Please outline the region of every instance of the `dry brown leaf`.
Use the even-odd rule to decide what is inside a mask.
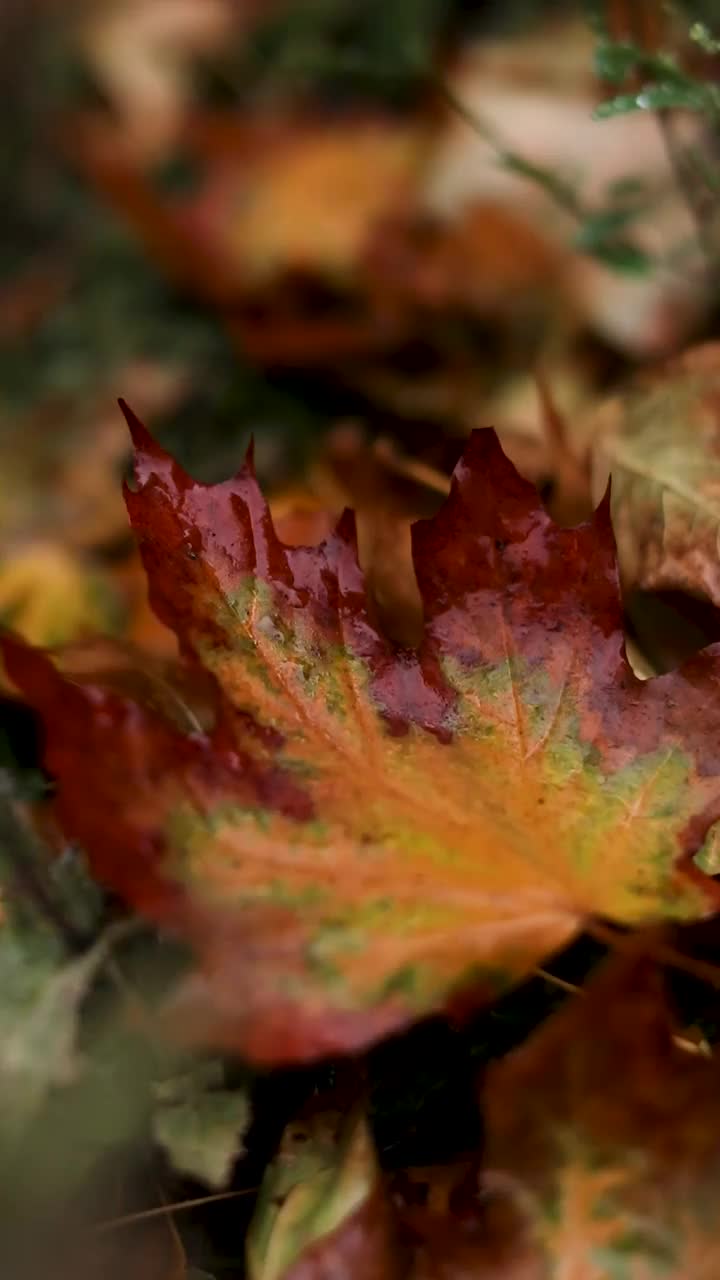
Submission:
[[[102,0],[84,8],[75,38],[91,70],[122,120],[124,133],[134,151],[146,158],[156,158],[169,145],[177,131],[191,91],[191,68],[194,57],[217,49],[232,29],[232,7],[228,0]]]
[[[546,237],[513,209],[482,196],[461,207],[451,220],[434,218],[416,209],[411,216],[381,224],[364,260],[367,276],[381,303],[386,293],[427,311],[429,317],[450,307],[465,306],[469,311],[516,323],[547,313],[551,283],[556,278],[561,259],[558,249],[548,243]]]
[[[401,1236],[410,1260],[408,1274],[415,1280],[501,1280],[546,1280],[536,1244],[522,1212],[507,1197],[490,1195],[479,1174],[479,1158],[447,1166],[433,1166],[426,1170],[407,1170],[394,1177],[391,1188],[393,1201],[401,1228]]]
[[[202,114],[189,121],[181,137],[181,152],[202,174],[198,188],[190,197],[170,199],[160,193],[130,147],[101,116],[70,121],[65,133],[69,156],[129,222],[155,259],[181,284],[222,309],[230,331],[247,356],[264,363],[327,363],[340,356],[380,348],[401,337],[408,323],[395,303],[378,311],[363,285],[363,254],[378,223],[413,200],[428,143],[425,121],[406,123],[375,114],[339,119],[308,113],[258,115],[242,121],[227,115]]]
[[[229,263],[237,262],[241,274],[254,284],[288,271],[314,272],[329,279],[352,277],[374,227],[396,207],[404,204],[416,186],[425,147],[423,135],[417,126],[383,120],[340,121],[319,122],[288,129],[279,144],[257,157],[253,173],[239,168],[228,155],[228,168],[215,176],[204,208],[197,210],[197,227],[224,248]]]
[[[605,1280],[618,1274],[630,1280],[646,1280],[657,1274],[672,1280],[714,1280],[720,1272],[720,1250],[716,1228],[717,1189],[720,1172],[715,1116],[718,1094],[718,1064],[677,1044],[660,973],[653,961],[640,953],[613,960],[589,986],[586,999],[573,998],[521,1048],[493,1068],[485,1092],[488,1166],[506,1180],[512,1198],[532,1223],[545,1267],[541,1275],[572,1276],[573,1280]]]
[[[42,538],[55,539],[74,549],[90,549],[126,536],[126,523],[118,484],[130,448],[114,394],[106,392],[81,405],[71,400],[42,404],[32,415],[18,421],[10,421],[6,412],[2,412],[0,446],[0,546],[5,556],[26,541]],[[173,407],[186,387],[186,377],[180,369],[138,360],[118,371],[117,386],[133,388],[148,414],[154,416]]]
[[[595,419],[598,429],[593,458],[593,488],[596,498],[612,475],[612,513],[624,586],[652,591],[680,591],[706,598],[720,606],[720,344],[709,344],[686,353],[602,407]]]

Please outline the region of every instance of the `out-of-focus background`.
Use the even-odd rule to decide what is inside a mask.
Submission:
[[[552,516],[569,525],[587,517],[611,481],[630,661],[641,676],[662,672],[720,633],[720,0],[0,0],[2,231],[0,238],[0,620],[40,646],[63,647],[63,670],[149,690],[160,704],[183,691],[209,716],[207,686],[178,667],[175,637],[153,616],[121,493],[131,454],[119,396],[198,479],[216,481],[238,469],[252,435],[257,469],[282,539],[298,543],[320,540],[346,505],[357,509],[360,558],[382,626],[400,646],[417,642],[423,617],[410,557],[410,522],[438,510],[470,430],[493,425],[518,469],[537,484]],[[422,1170],[439,1163],[427,1218],[449,1214],[452,1185],[441,1168],[480,1146],[477,1073],[515,1047],[584,978],[600,947],[587,937],[465,1030],[437,1021],[379,1047],[370,1058],[254,1077],[236,1060],[189,1061],[155,1035],[157,998],[189,961],[169,937],[118,916],[116,899],[95,889],[49,813],[52,779],[41,773],[40,728],[0,668],[0,1201],[0,1275],[28,1280],[199,1280],[244,1275],[242,1257],[256,1193],[284,1125],[304,1098],[370,1097],[373,1131],[384,1170],[398,1171],[413,1213]],[[684,994],[681,1043],[698,1055],[717,1043],[717,989]],[[624,1209],[616,1247],[666,1262],[665,1234],[628,1230]],[[672,1131],[694,1152],[695,1110],[680,1133],[686,1073],[679,1069]],[[312,1194],[283,1218],[279,1235],[317,1224]],[[720,823],[702,848],[703,869],[720,872]],[[705,971],[717,956],[716,917],[697,946]],[[648,1081],[659,1098],[665,1069],[647,1047]],[[262,1276],[281,1275],[282,1251],[272,1246]],[[227,1205],[206,1191],[233,1182]]]
[[[523,0],[5,0],[0,13],[4,135],[0,297],[0,615],[35,642],[57,645],[101,630],[166,655],[174,643],[150,614],[121,499],[129,440],[115,401],[122,395],[196,476],[213,480],[236,468],[253,433],[258,469],[286,538],[311,541],[346,503],[359,507],[362,556],[380,598],[398,552],[395,526],[436,507],[469,430],[493,424],[521,469],[539,483],[558,519],[586,515],[592,495],[587,454],[603,399],[637,370],[717,332],[715,160],[718,140],[711,2],[670,5],[619,0],[583,4]],[[400,640],[408,638],[410,607],[396,620]]]

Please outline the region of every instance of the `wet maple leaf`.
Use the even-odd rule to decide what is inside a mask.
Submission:
[[[297,1059],[360,1045],[431,1011],[487,997],[526,975],[544,956],[565,944],[592,914],[630,925],[701,916],[715,908],[720,890],[691,861],[720,807],[720,654],[707,650],[679,671],[643,683],[625,659],[614,549],[606,501],[588,525],[561,530],[546,515],[532,486],[517,475],[490,431],[473,435],[442,510],[413,528],[415,566],[425,615],[420,647],[399,650],[379,630],[359,572],[351,513],[319,547],[288,547],[279,542],[249,462],[236,478],[210,488],[191,480],[128,413],[136,445],[136,487],[125,493],[159,617],[177,632],[185,654],[213,675],[222,707],[212,731],[184,732],[154,710],[95,683],[70,680],[45,655],[12,641],[4,644],[9,671],[46,723],[48,767],[57,779],[57,811],[67,834],[85,845],[94,873],[142,911],[192,940],[201,968],[176,1005],[187,1029],[260,1060]]]
[[[718,1096],[718,1063],[689,1052],[675,1041],[661,973],[645,955],[614,959],[587,989],[587,999],[573,999],[522,1047],[492,1069],[485,1091],[488,1165],[517,1190],[515,1198],[525,1207],[550,1276],[572,1276],[574,1280],[646,1280],[655,1275],[671,1280],[713,1280],[720,1272],[716,1208],[720,1162],[715,1115]]]

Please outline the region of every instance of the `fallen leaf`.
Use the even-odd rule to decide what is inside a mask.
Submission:
[[[606,484],[608,473],[612,475],[612,513],[624,586],[652,591],[673,590],[701,596],[720,606],[720,557],[717,550],[720,536],[720,344],[709,344],[689,351],[598,410],[609,428],[597,434],[593,462],[593,488],[596,495]]]
[[[410,526],[421,515],[432,514],[449,491],[450,479],[417,461],[404,458],[387,439],[379,438],[371,445],[360,429],[349,423],[337,427],[328,438],[323,452],[306,474],[304,493],[292,492],[271,499],[270,506],[275,529],[283,543],[294,545],[317,543],[331,534],[341,513],[347,507],[354,508],[357,528],[359,562],[365,577],[366,588],[385,632],[400,644],[412,645],[422,631],[422,608],[412,562]]]
[[[412,555],[411,521],[377,509],[373,511],[356,513],[358,556],[364,575],[366,590],[375,607],[382,630],[395,643],[410,648],[420,640],[423,628],[422,603],[415,578]]]
[[[560,523],[572,523],[588,517],[591,512],[589,446],[583,435],[591,406],[595,401],[590,370],[583,368],[578,351],[571,348],[559,359],[540,361],[534,374],[523,372],[502,380],[494,393],[482,398],[475,410],[471,426],[479,425],[481,412],[484,420],[492,422],[508,455],[521,473],[540,486],[552,482],[560,491],[561,500]],[[550,513],[559,518],[554,504]]]
[[[34,957],[3,929],[0,959],[3,973],[3,1002],[1,1022],[3,1045],[0,1065],[3,1105],[0,1120],[4,1144],[10,1143],[38,1112],[53,1085],[66,1084],[72,1079],[75,1068],[75,1045],[79,1005],[97,963],[97,956],[59,966],[56,953],[39,950]]]
[[[404,204],[415,187],[423,154],[423,134],[417,126],[381,119],[334,122],[317,120],[267,129],[266,147],[255,152],[253,170],[237,164],[237,157],[229,147],[224,166],[216,169],[202,201],[192,211],[192,226],[221,249],[226,263],[237,263],[240,272],[252,285],[287,271],[317,272],[320,277],[346,279],[354,274],[375,228],[393,207]],[[242,147],[243,135],[238,131],[236,151]]]
[[[370,1280],[400,1280],[406,1273],[401,1267],[388,1206],[369,1129],[363,1115],[354,1113],[344,1119],[336,1115],[319,1115],[306,1125],[292,1123],[285,1132],[278,1155],[267,1170],[247,1239],[247,1265],[249,1280],[349,1280],[361,1276]]]
[[[47,767],[57,781],[57,812],[65,833],[85,847],[94,873],[146,914],[194,942],[202,967],[175,1002],[183,1033],[231,1046],[259,1061],[295,1060],[358,1046],[462,997],[479,1002],[520,979],[598,914],[628,926],[701,917],[715,909],[720,891],[691,861],[720,808],[716,699],[720,662],[713,648],[659,679],[639,680],[627,663],[608,503],[604,502],[588,525],[562,530],[545,513],[533,487],[517,475],[490,431],[472,436],[443,509],[413,528],[413,558],[425,616],[419,648],[397,648],[376,627],[358,566],[351,516],[318,548],[281,545],[249,464],[236,478],[210,488],[190,479],[130,414],[136,445],[136,487],[125,494],[160,618],[177,631],[183,652],[215,677],[222,698],[218,723],[208,732],[182,733],[157,712],[105,688],[65,678],[48,657],[8,638],[3,645],[9,672],[46,723]]]
[[[149,656],[153,656],[161,660],[170,660],[176,655],[177,647],[174,635],[162,625],[150,606],[147,589],[147,580],[136,548],[132,548],[128,554],[112,567],[112,574],[108,575],[121,599],[125,610],[125,624],[122,630],[124,640]]]
[[[374,509],[356,512],[359,561],[364,572],[367,589],[376,606],[384,628],[390,637],[401,643],[412,645],[422,630],[422,608],[412,565],[410,521],[379,507]],[[315,509],[305,503],[287,507],[283,503],[278,517],[274,501],[271,505],[274,524],[279,537],[287,545],[297,546],[317,543],[330,534],[337,521],[329,512]]]
[[[156,1141],[164,1148],[174,1168],[179,1172],[199,1180],[216,1189],[223,1187],[229,1179],[234,1163],[243,1150],[243,1140],[251,1119],[250,1103],[244,1091],[213,1087],[217,1083],[200,1064],[195,1070],[177,1079],[164,1082],[153,1115],[153,1130]]]
[[[111,973],[116,947],[133,927],[123,922],[99,932],[100,903],[92,901],[94,887],[70,857],[56,858],[33,837],[9,775],[5,775],[0,796],[0,985],[0,1184],[3,1207],[3,1248],[12,1236],[22,1253],[45,1249],[51,1236],[44,1236],[42,1226],[59,1225],[58,1207],[67,1209],[66,1232],[76,1235],[77,1213],[88,1178],[111,1149],[136,1141],[146,1125],[147,1097],[142,1066],[120,1004],[98,1022],[85,1017],[91,996],[96,997]],[[115,1053],[111,1061],[106,1051],[111,1042]]]
[[[408,326],[395,305],[377,312],[363,290],[364,254],[380,221],[407,203],[415,187],[427,144],[426,126],[400,123],[389,115],[364,115],[353,120],[353,146],[347,147],[349,120],[305,113],[259,114],[241,122],[234,116],[201,114],[188,123],[181,140],[181,154],[199,174],[196,190],[189,196],[169,198],[154,186],[151,176],[103,118],[84,117],[68,122],[66,145],[71,158],[131,225],[151,254],[173,277],[224,312],[231,333],[247,355],[263,363],[321,363],[385,346]]]
[[[193,59],[218,49],[231,30],[231,9],[226,0],[205,0],[199,5],[192,0],[106,0],[84,13],[75,35],[76,43],[88,66],[121,118],[125,135],[140,155],[156,159],[171,142],[179,127],[191,92],[191,68]]]
[[[111,581],[87,559],[50,541],[25,544],[0,561],[0,618],[32,643],[44,647],[66,644],[89,634],[120,631],[124,620],[124,600]]]
[[[530,1227],[522,1213],[507,1197],[491,1196],[476,1178],[473,1185],[458,1188],[451,1202],[437,1210],[430,1200],[413,1211],[395,1200],[403,1237],[412,1259],[410,1274],[413,1280],[546,1280],[546,1273]],[[433,1171],[429,1191],[431,1197],[436,1183],[442,1183],[448,1171],[440,1167]]]
[[[28,542],[56,540],[75,552],[110,545],[125,535],[126,523],[119,492],[119,480],[128,457],[127,438],[118,422],[116,402],[106,394],[98,394],[80,406],[72,396],[40,403],[29,413],[11,415],[6,406],[0,414],[0,539],[5,557]],[[124,386],[128,380],[148,412],[164,413],[176,406],[188,383],[180,369],[146,361],[127,362],[118,376]]]
[[[569,1275],[575,1280],[608,1280],[612,1276],[641,1280],[657,1275],[672,1280],[714,1280],[720,1267],[716,1212],[720,1159],[715,1118],[718,1095],[718,1063],[678,1046],[661,976],[653,961],[642,955],[616,959],[588,986],[586,999],[574,998],[520,1049],[492,1068],[485,1091],[488,1166],[503,1176],[530,1220],[549,1275]]]
[[[82,1070],[77,1046],[80,1006],[108,952],[108,938],[103,938],[81,958],[65,961],[56,938],[48,931],[36,930],[32,935],[26,930],[15,929],[5,916],[0,926],[0,969],[3,995],[0,1005],[0,1130],[2,1136],[3,1163],[12,1154],[17,1155],[17,1145],[46,1102],[52,1090],[73,1084]]]
[[[463,306],[473,313],[518,325],[547,314],[550,292],[557,279],[560,256],[540,232],[510,208],[504,208],[491,200],[470,201],[450,220],[435,218],[414,208],[408,213],[381,221],[365,249],[364,266],[369,286],[377,292],[380,306],[386,293],[426,310],[427,317]]]
[[[84,642],[76,642],[54,652],[54,660],[67,678],[77,683],[90,686],[97,684],[124,697],[136,700],[185,732],[193,733],[212,727],[217,713],[217,690],[211,678],[198,667],[156,657],[134,646],[110,637],[99,636]]]

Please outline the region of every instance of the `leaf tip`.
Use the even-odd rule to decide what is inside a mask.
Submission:
[[[123,398],[119,398],[118,403],[128,426],[134,450],[133,470],[135,483],[141,489],[152,473],[172,471],[176,473],[181,470],[172,456],[160,444]],[[125,484],[126,496],[129,487]]]
[[[493,490],[500,490],[524,501],[534,507],[540,507],[542,503],[535,484],[522,475],[503,447],[500,437],[493,427],[474,428],[470,433],[461,458],[455,469],[453,480],[468,471],[479,478],[491,477]]]
[[[158,446],[148,430],[123,397],[118,398],[118,404],[127,424],[133,444],[136,450],[150,452]]]
[[[254,435],[251,435],[249,439],[245,454],[243,470],[249,475],[254,478],[256,477],[255,454],[256,448]]]
[[[604,539],[609,539],[615,556],[615,539],[611,513],[612,485],[612,477],[609,476],[604,492],[592,515],[592,523],[597,533]]]
[[[357,550],[357,524],[355,511],[349,507],[345,507],[340,515],[335,526],[334,533],[336,537],[346,544]]]
[[[174,457],[160,443],[137,416],[124,399],[120,398],[118,402],[128,426],[133,445],[132,478],[126,478],[123,483],[123,492],[131,523],[137,532],[140,524],[147,518],[144,491],[149,484],[158,482],[164,493],[172,499],[177,494],[184,491],[194,483]]]

